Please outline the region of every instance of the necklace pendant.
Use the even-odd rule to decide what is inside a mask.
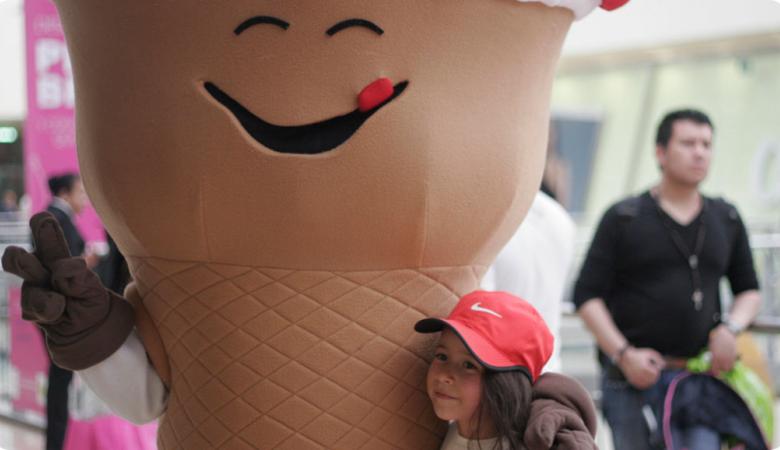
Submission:
[[[694,270],[696,270],[698,266],[698,256],[695,254],[694,254],[690,256],[688,260],[690,268]]]
[[[693,292],[692,299],[696,311],[700,311],[702,309],[703,297],[703,292],[698,289]]]

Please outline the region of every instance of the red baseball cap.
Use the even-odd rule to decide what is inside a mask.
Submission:
[[[440,332],[447,326],[456,333],[473,356],[484,366],[495,371],[521,370],[527,374],[533,383],[539,376],[543,367],[552,355],[554,338],[545,322],[536,309],[525,300],[505,292],[474,291],[463,297],[446,319],[428,318],[418,321],[414,327],[417,332],[424,333]]]

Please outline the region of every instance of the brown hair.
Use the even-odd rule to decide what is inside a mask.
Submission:
[[[527,450],[523,440],[524,433],[527,425],[532,397],[532,387],[531,382],[527,375],[521,371],[495,371],[486,368],[483,377],[481,401],[477,425],[478,431],[483,417],[487,416],[491,419],[496,430],[498,439],[492,449],[479,449],[483,450],[503,450],[503,443],[508,444],[507,450]]]

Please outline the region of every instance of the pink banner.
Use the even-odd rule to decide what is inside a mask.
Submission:
[[[12,393],[12,404],[15,412],[39,417],[42,421],[45,417],[45,389],[48,377],[48,359],[45,352],[42,336],[38,329],[30,323],[22,320],[20,303],[21,289],[17,286],[8,288],[8,311],[10,331],[10,362],[15,374],[13,378],[17,380],[16,387]]]
[[[25,178],[25,188],[31,202],[31,211],[35,213],[45,208],[50,199],[47,180],[50,176],[69,171],[78,172],[76,149],[74,97],[72,72],[62,29],[55,6],[50,0],[26,0],[24,4],[26,29],[27,83],[28,114],[24,128]],[[88,207],[80,216],[77,224],[86,241],[105,241],[102,226],[92,207]]]

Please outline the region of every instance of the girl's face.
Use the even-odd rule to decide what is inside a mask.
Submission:
[[[481,397],[484,368],[469,352],[455,333],[448,329],[444,329],[442,333],[427,375],[427,392],[432,402],[434,411],[439,418],[448,421],[457,421],[460,436],[471,439],[491,437],[493,428],[488,417],[483,417],[480,426],[477,427]],[[479,430],[480,436],[475,435]]]

